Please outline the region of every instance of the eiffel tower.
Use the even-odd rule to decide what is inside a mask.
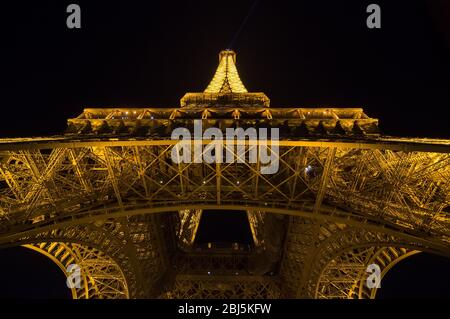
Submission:
[[[178,108],[86,108],[78,117],[68,119],[67,132],[60,136],[0,139],[0,248],[23,246],[46,255],[70,277],[69,265],[76,264],[81,268],[80,285],[71,289],[73,298],[375,298],[377,289],[368,285],[368,265],[378,265],[380,279],[398,262],[414,254],[425,252],[450,257],[450,140],[383,136],[378,130],[378,120],[370,117],[360,108],[312,108],[294,107],[272,108],[266,94],[248,92],[238,75],[235,53],[229,49],[219,53],[219,65],[211,81],[203,93],[185,93]],[[278,128],[280,136],[278,157],[280,169],[274,174],[261,174],[260,163],[174,163],[170,156],[174,143],[170,134],[177,127],[192,128],[195,120],[201,120],[203,128]],[[245,212],[251,233],[252,243],[200,243],[196,240],[200,222],[207,211],[231,215],[236,211]],[[242,155],[233,145],[227,149],[235,158],[249,155],[250,148]]]

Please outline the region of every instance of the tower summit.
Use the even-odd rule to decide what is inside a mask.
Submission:
[[[204,92],[207,93],[246,93],[248,92],[241,80],[238,73],[236,66],[236,53],[231,50],[224,50],[219,53],[219,64],[213,78]]]
[[[212,79],[205,90],[201,93],[186,93],[180,101],[181,107],[207,107],[216,106],[225,107],[234,106],[257,107],[269,107],[270,101],[268,97],[262,92],[249,92],[240,79],[236,65],[236,53],[231,50],[222,50],[219,54],[219,63],[215,73]]]
[[[202,119],[204,128],[215,126],[223,128],[237,126],[244,127],[256,126],[269,127],[279,127],[282,135],[291,138],[299,138],[310,137],[319,138],[332,136],[344,138],[354,138],[358,136],[378,136],[378,120],[370,117],[360,108],[314,107],[310,108],[296,107],[271,107],[269,98],[262,92],[249,92],[240,79],[236,64],[236,53],[231,50],[224,50],[219,53],[219,63],[212,79],[203,92],[188,92],[180,99],[180,107],[161,108],[157,107],[145,107],[125,108],[121,107],[103,108],[86,108],[78,117],[69,119],[66,133],[87,135],[92,134],[132,135],[145,136],[156,134],[170,136],[173,128],[180,126],[184,127],[192,125],[195,119]]]

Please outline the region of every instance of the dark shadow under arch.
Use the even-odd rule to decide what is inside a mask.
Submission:
[[[211,242],[223,242],[247,244],[248,245],[253,244],[253,240],[249,223],[245,211],[231,211],[223,212],[219,210],[207,210],[203,212],[195,242],[198,244],[203,244]]]
[[[66,285],[66,276],[56,264],[49,258],[33,250],[22,247],[13,247],[0,250],[0,287],[0,298],[26,298],[35,299],[42,298],[46,299],[50,298],[61,299],[72,299],[72,295],[71,291]]]
[[[421,253],[408,257],[401,261],[389,270],[383,278],[381,283],[381,287],[377,292],[376,299],[407,298],[450,298],[450,258],[446,258],[441,256],[427,253]]]

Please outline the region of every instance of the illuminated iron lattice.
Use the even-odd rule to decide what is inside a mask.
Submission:
[[[45,138],[0,139],[0,247],[23,245],[47,255],[64,270],[71,263],[80,264],[83,276],[83,287],[72,291],[74,298],[303,298],[374,298],[376,291],[365,286],[367,264],[378,263],[384,275],[398,261],[422,250],[450,257],[450,140],[398,138],[379,135],[378,121],[367,116],[361,108],[272,108],[265,93],[248,93],[238,76],[234,51],[222,51],[220,55],[219,67],[204,93],[186,93],[179,108],[86,108],[77,118],[69,119],[66,135]],[[259,163],[176,164],[169,158],[174,142],[169,139],[175,127],[191,128],[195,119],[201,119],[204,127],[279,127],[280,133],[278,173],[270,175],[261,174]],[[254,241],[253,245],[197,245],[195,239],[202,212],[206,210],[246,210]],[[243,155],[228,147],[236,158]]]

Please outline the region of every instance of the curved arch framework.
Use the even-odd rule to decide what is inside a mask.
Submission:
[[[437,254],[445,254],[425,244],[383,232],[350,226],[343,223],[323,222],[305,218],[291,217],[284,247],[284,255],[280,269],[280,274],[284,289],[284,297],[309,298],[373,298],[376,292],[369,289],[364,285],[369,274],[366,270],[368,265],[374,263],[380,265],[382,277],[397,262],[418,251],[425,251]]]
[[[363,284],[368,275],[365,271],[368,264],[377,263],[382,271],[382,276],[399,261],[414,253],[419,249],[433,252],[432,248],[391,235],[335,222],[328,222],[295,216],[285,216],[289,222],[279,276],[234,276],[235,269],[241,273],[246,267],[238,265],[227,267],[222,280],[201,274],[206,273],[210,266],[203,264],[210,257],[185,259],[181,262],[173,262],[178,265],[186,265],[185,269],[179,269],[172,286],[152,295],[162,298],[184,298],[188,297],[211,298],[267,298],[290,297],[343,298],[375,298],[376,289],[370,290]],[[82,288],[72,291],[74,298],[130,298],[126,277],[132,283],[134,293],[131,297],[152,296],[142,290],[142,276],[139,280],[139,273],[131,274],[138,269],[129,257],[133,253],[125,249],[123,226],[120,221],[106,220],[87,225],[76,225],[60,229],[55,229],[30,237],[23,237],[21,243],[52,258],[65,273],[69,264],[76,263],[82,267]],[[136,244],[145,242],[145,238],[157,230],[148,228],[152,224],[146,224],[157,215],[150,214],[145,216],[135,216],[128,219],[135,231],[143,228],[132,237]],[[104,246],[110,255],[120,259],[120,266],[99,249],[76,243],[67,243],[64,239],[68,240],[78,238],[93,242],[98,247]],[[154,245],[151,250],[141,256],[140,262],[152,261],[161,253]],[[277,214],[265,214],[261,221],[263,225],[269,222],[268,218]],[[138,251],[144,252],[150,248],[146,245],[138,246]],[[53,240],[37,244],[29,244],[46,238]],[[155,264],[147,264],[149,270],[158,271]],[[200,267],[190,265],[189,261],[200,263]],[[210,263],[224,262],[220,258],[216,260],[211,259]],[[120,269],[127,270],[127,277]],[[159,279],[152,278],[152,283]]]
[[[158,281],[164,274],[167,268],[168,262],[164,247],[169,245],[169,240],[162,238],[164,231],[169,229],[167,221],[171,214],[165,214],[164,218],[156,214],[104,220],[100,219],[92,223],[66,226],[56,225],[51,229],[34,234],[28,234],[9,244],[8,246],[29,245],[51,257],[54,261],[64,257],[60,262],[59,266],[66,270],[68,260],[77,260],[84,265],[87,278],[91,284],[95,283],[96,274],[108,281],[114,278],[122,278],[120,282],[126,283],[126,296],[132,298],[152,297],[159,296],[161,287]],[[92,294],[88,295],[78,293],[77,297],[100,298],[100,295]],[[108,278],[105,274],[101,274],[102,270],[111,271],[112,277]],[[121,294],[114,295],[112,291],[109,298],[120,297]],[[109,288],[118,289],[117,283]],[[118,267],[109,268],[114,264]],[[96,262],[99,269],[95,268]],[[89,286],[89,292],[93,289]]]
[[[390,247],[362,247],[349,250],[342,254],[332,259],[323,270],[317,285],[315,294],[315,298],[324,298],[353,299],[357,298],[362,299],[374,299],[378,288],[369,288],[367,285],[367,278],[371,274],[367,272],[367,267],[372,264],[378,265],[381,271],[380,278],[381,280],[392,267],[402,260],[412,255],[419,253],[419,251],[404,248]]]
[[[381,272],[381,280],[385,276],[388,271],[398,263],[406,258],[416,254],[420,253],[420,251],[414,250],[410,250],[402,248],[386,247],[383,249],[381,249],[375,254],[370,262],[370,264],[374,263],[380,266]],[[366,298],[375,299],[378,289],[373,288],[373,289],[368,288],[367,285],[363,285],[364,281],[361,281],[360,290],[359,288],[360,293],[359,298]]]
[[[264,244],[265,261],[271,256],[282,261],[279,271],[269,276],[259,275],[248,276],[248,268],[246,259],[233,259],[232,264],[223,270],[220,278],[205,275],[214,263],[227,261],[226,255],[216,257],[196,255],[178,260],[168,259],[165,255],[161,241],[156,240],[162,227],[169,230],[158,216],[166,218],[172,214],[157,214],[135,215],[124,218],[100,220],[90,224],[75,225],[58,228],[32,235],[23,236],[16,244],[42,243],[33,247],[60,261],[60,267],[65,269],[71,260],[82,255],[73,251],[80,251],[93,257],[89,259],[93,268],[83,277],[84,289],[75,292],[77,298],[133,298],[150,297],[171,298],[192,297],[196,296],[204,298],[252,298],[303,297],[332,298],[373,298],[376,292],[361,286],[368,263],[378,263],[382,270],[382,275],[399,260],[418,250],[442,253],[423,243],[408,240],[399,233],[398,236],[377,230],[341,223],[306,217],[263,213],[260,221],[256,225],[261,230],[268,228],[271,234],[285,234],[284,246],[280,246],[276,237],[262,236],[269,241]],[[118,268],[110,268],[112,277],[104,276],[95,267],[97,258],[99,268],[106,264],[101,258],[108,260],[106,254],[117,261]],[[118,287],[119,282],[128,283],[126,296]],[[101,282],[96,281],[96,272],[108,282],[103,289]],[[119,268],[124,279],[115,281]],[[168,264],[184,266],[173,270]],[[75,239],[78,243],[64,244]],[[129,241],[136,250],[130,249]],[[127,223],[132,231],[126,229]],[[282,255],[276,257],[276,251]],[[241,275],[235,277],[235,272]],[[288,227],[284,231],[287,221]]]
[[[51,242],[43,242],[36,244],[27,244],[23,246],[43,254],[48,257],[59,266],[66,276],[69,276],[68,267],[74,264],[80,267],[80,283],[79,287],[71,288],[73,299],[120,299],[129,298],[129,294],[127,284],[123,273],[118,265],[104,253],[97,249],[73,243]]]

